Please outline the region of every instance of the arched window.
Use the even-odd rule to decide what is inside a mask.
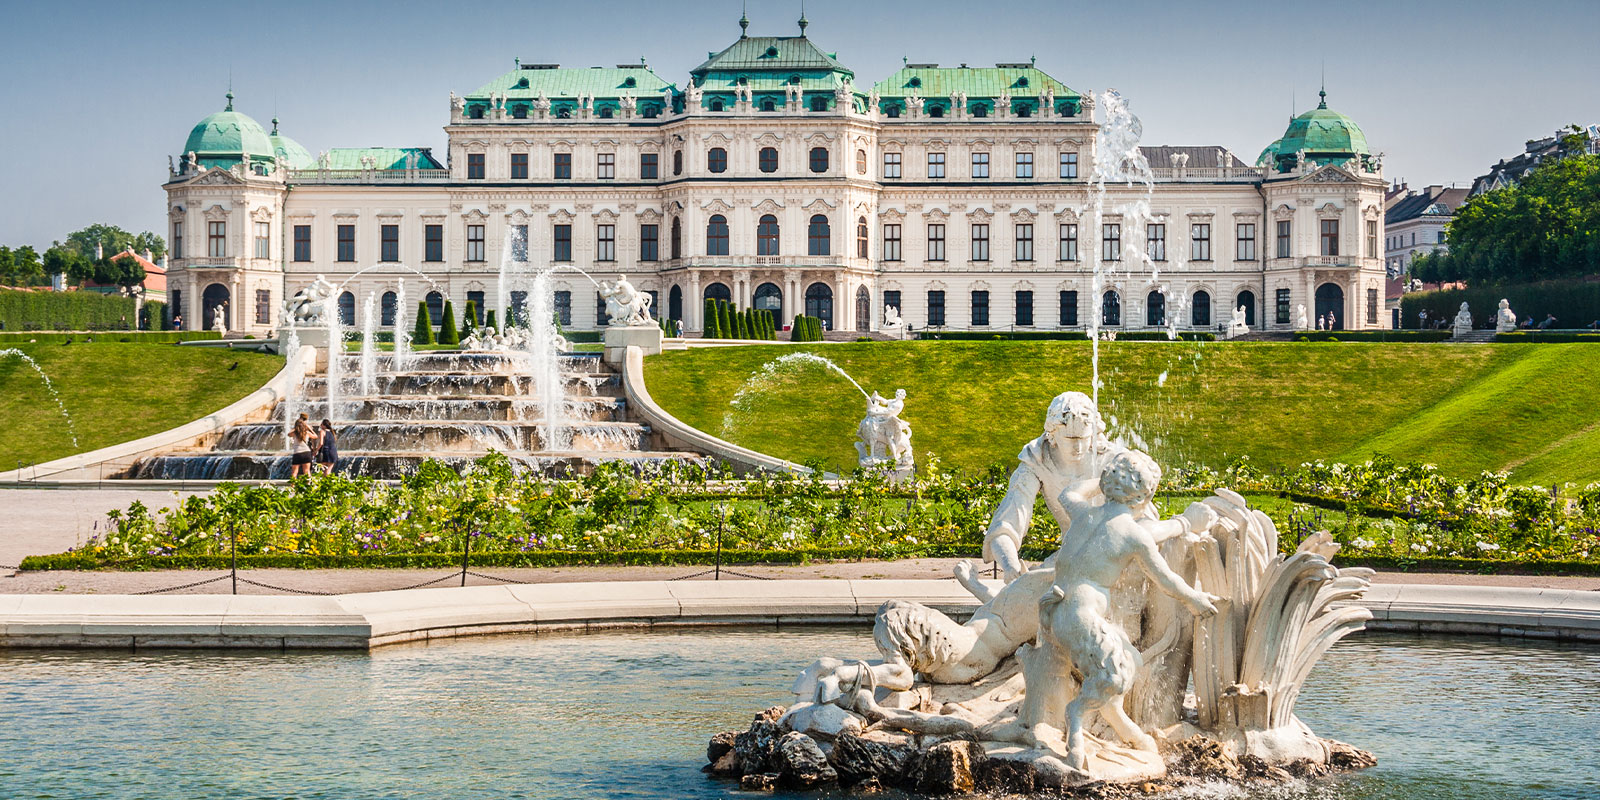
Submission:
[[[513,106],[512,114],[515,119],[526,119],[528,115],[527,113],[528,109],[527,105],[518,104]]]
[[[769,311],[777,318],[781,318],[782,304],[782,292],[779,286],[770,282],[766,282],[757,287],[753,295],[752,308]]]
[[[1104,293],[1102,303],[1102,325],[1121,326],[1120,307],[1120,298],[1116,290],[1109,290]]]
[[[777,171],[778,167],[778,153],[776,148],[766,147],[760,150],[758,154],[758,166],[761,172],[766,173],[772,173]]]
[[[724,105],[722,99],[714,99],[710,101],[709,110],[715,112],[720,112],[724,110]]]
[[[869,230],[864,216],[859,218],[856,232],[857,248],[857,257],[864,259],[869,257]]]
[[[705,287],[703,291],[706,299],[720,300],[726,302],[731,302],[731,293],[729,287],[725,284],[718,282],[713,282]]]
[[[1211,298],[1208,292],[1204,290],[1199,290],[1193,295],[1191,313],[1191,322],[1194,327],[1209,327],[1211,323]]]
[[[774,112],[776,109],[774,100],[770,98],[766,98],[761,101],[760,106],[760,110],[764,112]]]
[[[682,230],[680,218],[674,217],[670,227],[670,247],[669,251],[671,259],[678,259],[682,257]]]
[[[814,173],[826,173],[829,167],[829,153],[827,148],[823,147],[815,147],[810,150],[809,158],[810,170]]]
[[[683,317],[683,292],[681,287],[677,285],[673,285],[669,291],[668,314],[669,319],[681,321]]]
[[[472,106],[469,110],[469,117],[472,119],[484,119],[485,109],[483,106]]]
[[[983,118],[987,117],[988,111],[988,107],[985,105],[980,103],[974,105],[972,108],[972,116],[976,118]]]
[[[380,302],[380,324],[383,326],[393,326],[395,323],[395,319],[397,304],[397,296],[395,292],[391,291],[387,291],[382,296]]]
[[[831,229],[827,216],[818,214],[810,218],[808,229],[808,255],[823,256],[831,254]]]
[[[221,315],[224,328],[232,330],[230,293],[225,285],[218,283],[214,283],[207,286],[202,295],[202,321],[204,330],[211,330],[215,328],[218,314]]]
[[[863,149],[858,149],[856,156],[856,162],[858,173],[863,175],[867,173],[867,160],[866,151]]]
[[[1256,324],[1255,298],[1253,292],[1246,290],[1241,292],[1237,295],[1235,307],[1243,307],[1245,310],[1245,320],[1247,325],[1254,328]]]
[[[780,229],[776,216],[768,214],[761,217],[758,223],[758,256],[774,256],[779,255],[779,241]]]
[[[612,119],[614,115],[613,109],[608,106],[600,108],[599,117],[602,119]]]
[[[673,175],[681,175],[683,167],[683,155],[681,149],[673,153]]]
[[[727,151],[723,148],[715,147],[709,149],[707,156],[707,167],[709,172],[714,173],[722,173],[726,171],[727,167]]]
[[[433,291],[426,295],[425,300],[430,319],[430,324],[438,326],[442,320],[444,301],[442,294],[437,291]]]
[[[943,118],[945,112],[943,106],[936,104],[932,104],[927,107],[929,117],[934,118]]]
[[[657,118],[661,110],[659,106],[652,104],[647,104],[642,107],[642,113],[645,118],[650,119]]]
[[[871,304],[870,293],[865,286],[860,286],[856,294],[856,331],[863,333],[870,331],[871,319]]]
[[[810,104],[812,112],[825,112],[828,107],[827,98],[819,95],[811,99]]]
[[[708,220],[706,235],[706,254],[710,256],[729,255],[729,229],[725,217],[721,215],[714,215]]]
[[[1031,107],[1026,104],[1018,104],[1014,106],[1014,113],[1019,118],[1027,118],[1031,116]]]
[[[822,320],[824,330],[833,330],[833,293],[831,287],[824,283],[818,282],[810,285],[805,292],[805,312],[807,316],[815,317]]]
[[[900,115],[900,109],[898,105],[886,104],[881,107],[884,114],[887,118],[898,118]]]
[[[1146,325],[1152,327],[1160,327],[1166,325],[1165,312],[1165,296],[1159,291],[1151,291],[1147,296],[1147,301],[1146,305],[1147,315]]]
[[[558,119],[570,119],[572,108],[563,106],[556,110],[556,115]]]

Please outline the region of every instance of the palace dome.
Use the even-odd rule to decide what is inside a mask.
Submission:
[[[283,165],[291,169],[309,169],[315,167],[315,159],[310,152],[296,141],[278,132],[278,120],[274,117],[272,131],[268,137],[278,164]]]
[[[1371,155],[1364,132],[1352,119],[1327,107],[1326,91],[1322,91],[1318,107],[1293,118],[1281,138],[1267,147],[1258,159],[1258,165],[1266,165],[1279,160],[1292,157],[1296,153],[1303,150],[1318,163],[1341,161],[1354,157]]]
[[[227,94],[228,102],[225,109],[207,116],[193,127],[183,148],[183,153],[195,152],[203,167],[230,165],[246,158],[275,161],[275,150],[266,130],[248,115],[234,111],[231,92]]]

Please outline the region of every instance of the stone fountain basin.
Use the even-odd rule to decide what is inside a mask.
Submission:
[[[466,422],[489,421],[535,421],[543,417],[543,408],[537,398],[513,397],[414,397],[395,395],[367,397],[341,403],[342,418],[355,421],[378,420],[398,421],[442,419]],[[604,396],[570,396],[565,398],[565,417],[570,420],[605,422],[622,422],[624,403],[620,398]],[[293,410],[296,414],[305,412],[315,421],[327,417],[327,404],[323,401],[298,403]],[[286,404],[280,404],[274,409],[271,419],[282,421],[289,410]]]
[[[491,449],[503,452],[535,452],[547,449],[543,438],[545,428],[537,421],[360,420],[336,423],[340,452],[370,451],[392,453],[419,452],[439,454],[462,453],[482,453]],[[563,424],[561,428],[572,444],[567,449],[602,452],[636,450],[643,446],[649,428],[637,422],[591,422],[572,425]],[[215,450],[218,454],[237,453],[280,454],[288,449],[283,424],[278,421],[237,425],[225,431]]]
[[[282,480],[289,478],[290,457],[280,452],[241,452],[158,456],[138,461],[124,477],[139,480]],[[589,474],[600,463],[619,462],[644,467],[671,461],[698,461],[701,457],[695,454],[671,451],[563,451],[506,452],[514,468],[554,477]],[[431,459],[459,471],[469,466],[481,453],[445,454],[426,452],[384,452],[343,450],[335,466],[336,473],[385,480],[401,479],[415,472],[423,462]]]

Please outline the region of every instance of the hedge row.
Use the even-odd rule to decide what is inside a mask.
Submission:
[[[1448,330],[1380,330],[1378,331],[1307,331],[1296,335],[1295,340],[1317,342],[1329,341],[1346,342],[1440,342],[1452,338],[1452,332]]]
[[[1500,299],[1507,299],[1520,321],[1531,317],[1536,323],[1544,321],[1547,315],[1554,315],[1562,328],[1580,328],[1600,318],[1600,279],[1563,279],[1543,282],[1497,286],[1491,285],[1405,294],[1402,300],[1402,327],[1413,328],[1419,327],[1419,312],[1426,310],[1430,322],[1439,319],[1453,320],[1462,302],[1467,302],[1476,327],[1483,328],[1492,323]]]
[[[1600,333],[1587,333],[1563,331],[1556,332],[1546,331],[1520,331],[1496,334],[1494,341],[1504,343],[1568,343],[1579,342],[1600,343]]]
[[[54,331],[131,330],[137,325],[134,299],[119,295],[80,291],[59,292],[49,291],[22,291],[0,289],[0,328],[9,331],[47,330]]]
[[[803,315],[798,315],[794,319],[790,329],[792,342],[819,342],[824,341],[824,331],[820,318]]]
[[[119,331],[68,333],[34,333],[30,332],[10,333],[0,333],[0,343],[27,343],[62,344],[75,342],[124,343],[171,343],[200,340],[214,340],[223,338],[221,332],[209,331]]]

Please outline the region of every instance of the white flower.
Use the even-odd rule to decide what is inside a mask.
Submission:
[[[1419,543],[1412,543],[1410,548],[1419,553],[1424,553],[1428,552],[1430,548],[1426,545]]]
[[[1496,551],[1501,549],[1498,544],[1483,541],[1479,540],[1476,544],[1479,549],[1485,551]]]
[[[1358,537],[1350,541],[1352,545],[1359,548],[1366,549],[1373,547],[1375,543],[1371,540],[1363,537]]]

